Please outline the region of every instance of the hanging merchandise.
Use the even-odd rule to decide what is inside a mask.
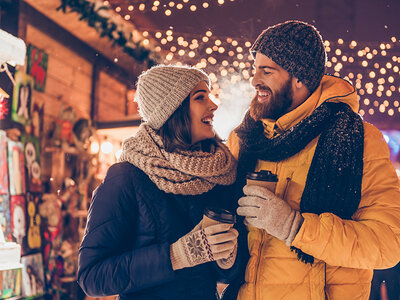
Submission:
[[[0,129],[7,129],[14,126],[11,118],[12,112],[12,100],[8,94],[2,89],[0,87]],[[2,72],[2,66],[0,66],[0,72]],[[10,91],[8,92],[12,93],[12,89],[10,86]]]
[[[9,96],[4,90],[0,88],[0,120],[2,120],[6,118],[9,113]]]
[[[8,64],[13,66],[20,65],[24,65],[26,50],[25,42],[23,40],[16,37],[0,29],[0,73],[4,71],[14,86],[16,83],[12,73],[8,68]],[[11,120],[11,101],[8,94],[12,92],[11,87],[9,91],[4,85],[3,87],[7,89],[6,93],[1,87],[0,90],[0,124],[1,128],[8,128],[13,127]]]
[[[31,121],[29,130],[27,130],[27,132],[36,137],[41,137],[43,133],[44,112],[44,103],[39,101],[38,102],[36,98],[32,106],[31,117]]]
[[[28,75],[20,71],[16,71],[15,80],[16,84],[15,84],[13,93],[12,112],[12,120],[19,123],[24,124],[22,125],[27,126],[30,124],[31,120],[32,93],[32,78]]]
[[[11,195],[20,195],[26,193],[25,176],[25,161],[23,147],[23,143],[19,142],[8,140],[8,157],[9,179],[9,186]]]
[[[8,269],[4,269],[0,267],[0,299],[7,299],[11,297],[15,297],[18,298],[21,294],[21,268]]]
[[[62,203],[58,197],[54,194],[43,194],[41,203],[39,206],[39,211],[42,219],[41,228],[43,235],[42,247],[43,251],[43,259],[46,282],[46,290],[52,294],[56,294],[59,293],[60,287],[60,277],[63,273],[63,262],[58,254],[62,241]]]
[[[40,231],[41,221],[41,217],[39,213],[39,209],[40,199],[41,194],[35,193],[27,193],[26,198],[26,235],[23,241],[23,253],[26,254],[31,253],[35,250],[40,250],[42,245],[42,240]]]
[[[27,135],[21,135],[21,141],[24,145],[25,162],[27,173],[27,191],[34,192],[42,192],[41,172],[40,161],[40,139],[33,136]]]
[[[70,178],[65,178],[64,183],[64,189],[61,193],[60,199],[63,205],[63,239],[69,240],[72,243],[80,243],[79,234],[79,224],[78,213],[80,206],[81,196],[79,192],[79,188],[75,181]]]
[[[45,91],[45,87],[47,75],[48,54],[34,46],[30,43],[27,50],[27,74],[31,75],[34,82],[33,87],[37,90],[43,92]]]
[[[39,296],[44,294],[44,277],[42,256],[40,252],[32,255],[24,256],[20,259],[23,266],[22,271],[22,296],[27,297]]]
[[[0,229],[4,234],[4,236],[5,240],[10,242],[12,241],[11,234],[11,224],[10,203],[10,196],[8,195],[0,195]]]
[[[73,126],[73,142],[76,147],[81,151],[87,151],[89,147],[90,143],[90,139],[93,135],[95,130],[94,129],[90,124],[90,120],[83,118],[81,118],[77,120]]]
[[[7,147],[6,134],[4,131],[0,130],[0,194],[7,194],[9,193],[8,180],[8,173],[7,154]]]
[[[11,227],[12,239],[19,244],[22,245],[23,239],[26,235],[26,214],[25,216],[26,209],[26,205],[25,196],[15,195],[10,198],[11,221]]]
[[[76,115],[72,107],[68,106],[69,105],[62,104],[57,118],[54,125],[54,130],[51,135],[52,141],[55,146],[59,147],[63,146],[64,147],[68,147],[72,145],[73,141],[73,126],[76,116]]]
[[[4,238],[3,233],[0,229],[0,299],[4,299],[15,296],[21,296],[21,269],[22,265],[20,263],[21,252],[21,248],[18,244],[11,242],[7,242]]]
[[[51,254],[52,249],[57,248],[61,245],[61,238],[62,212],[62,203],[58,197],[54,194],[43,194],[42,201],[39,205],[39,211],[42,221],[42,225],[41,227],[43,231],[44,241],[43,240],[44,246],[44,260],[47,265],[47,263]]]

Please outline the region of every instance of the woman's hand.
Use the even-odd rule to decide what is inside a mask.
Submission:
[[[170,246],[170,254],[172,266],[174,270],[191,267],[212,261],[217,261],[230,258],[235,252],[237,241],[238,233],[236,229],[232,228],[232,224],[217,224],[199,230],[191,231]]]

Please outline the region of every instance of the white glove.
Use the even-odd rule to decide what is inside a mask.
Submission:
[[[239,199],[239,207],[236,214],[246,217],[245,221],[251,226],[266,230],[268,233],[285,242],[287,246],[290,246],[296,235],[303,221],[303,217],[301,216],[300,212],[293,209],[286,202],[264,187],[253,185],[246,185],[243,189],[246,196]]]
[[[238,234],[237,230],[233,228],[231,224],[216,224],[203,229],[192,231],[181,238],[170,246],[170,254],[172,266],[174,270],[190,267],[216,260],[228,259],[236,247]],[[197,230],[198,226],[195,227]]]

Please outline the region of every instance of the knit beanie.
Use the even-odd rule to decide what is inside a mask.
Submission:
[[[315,27],[302,21],[291,20],[269,27],[261,33],[250,49],[250,52],[254,59],[258,51],[271,59],[290,74],[300,80],[312,92],[317,88],[325,72],[326,68],[327,57],[323,41],[321,36]]]
[[[169,118],[182,103],[197,84],[203,80],[210,86],[210,79],[204,72],[196,68],[187,66],[163,65],[157,65],[146,71],[141,74],[138,79],[135,100],[138,104],[140,114],[145,122],[154,129],[159,129]]]

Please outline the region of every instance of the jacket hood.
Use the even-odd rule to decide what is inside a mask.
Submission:
[[[319,86],[317,88],[309,98],[296,108],[281,117],[277,120],[267,119],[262,119],[262,120],[267,138],[272,138],[275,132],[280,133],[292,127],[302,120],[307,117],[319,106],[326,101],[338,103],[344,103],[349,105],[355,113],[358,113],[359,105],[356,90],[349,82],[341,78],[329,75],[324,75]]]

